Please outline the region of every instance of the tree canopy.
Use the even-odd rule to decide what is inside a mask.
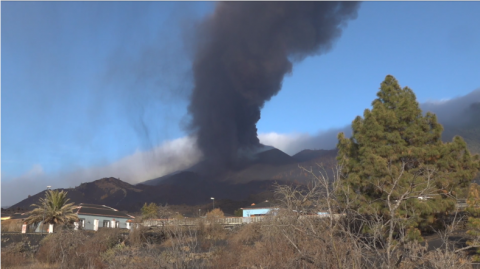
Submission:
[[[145,203],[143,207],[141,208],[142,218],[145,219],[153,219],[158,218],[159,212],[159,207],[153,202],[149,204]]]
[[[351,206],[366,214],[373,213],[382,215],[387,220],[400,217],[408,221],[407,227],[417,227],[421,224],[429,225],[434,221],[436,213],[441,213],[453,209],[455,205],[455,197],[459,195],[459,190],[467,188],[477,173],[480,166],[479,156],[470,153],[464,140],[457,135],[451,142],[443,143],[441,139],[443,128],[437,121],[436,115],[429,112],[423,115],[413,91],[407,87],[401,88],[394,76],[388,75],[382,83],[376,99],[372,102],[372,109],[365,109],[363,117],[357,116],[352,124],[353,133],[351,138],[346,138],[343,133],[339,133],[338,152],[337,160],[342,168],[341,178],[344,183],[345,201],[351,202]]]

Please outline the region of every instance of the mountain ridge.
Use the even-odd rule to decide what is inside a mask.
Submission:
[[[68,191],[68,196],[72,202],[102,204],[126,211],[137,211],[147,202],[196,205],[210,202],[210,197],[215,197],[219,199],[245,200],[252,195],[258,194],[270,189],[275,182],[286,183],[305,183],[310,179],[309,175],[298,167],[303,167],[308,169],[323,165],[329,176],[333,175],[330,168],[334,168],[336,164],[337,149],[327,150],[315,150],[305,149],[291,156],[278,149],[272,147],[254,155],[250,161],[239,168],[221,173],[219,176],[212,176],[207,174],[208,170],[199,163],[187,169],[135,184],[131,184],[116,178],[104,178],[81,184],[75,188],[59,189]],[[476,103],[465,110],[465,118],[460,122],[444,124],[443,141],[449,143],[455,134],[462,136],[467,143],[469,150],[475,154],[480,154],[480,103]],[[20,207],[26,208],[37,202],[39,198],[44,196],[44,190],[11,206],[11,208]],[[480,172],[474,181],[480,183]]]
[[[278,149],[271,149],[256,154],[252,161],[242,169],[230,171],[217,177],[210,177],[187,169],[158,178],[138,183],[134,185],[112,177],[99,179],[81,184],[75,188],[59,189],[67,191],[72,203],[82,203],[102,204],[126,211],[138,211],[144,203],[154,202],[158,204],[183,204],[192,205],[210,203],[210,196],[219,199],[229,199],[237,201],[247,200],[249,196],[269,190],[275,182],[283,184],[294,182],[305,182],[309,177],[302,173],[298,165],[311,165],[315,162],[328,161],[321,158],[300,162],[294,158]],[[44,196],[44,191],[21,201],[12,206],[27,208],[32,204],[37,202],[39,198]],[[330,151],[329,159],[336,155],[336,150]],[[326,156],[325,152],[319,155]]]

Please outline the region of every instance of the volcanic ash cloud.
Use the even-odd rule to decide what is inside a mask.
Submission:
[[[347,21],[356,18],[359,3],[353,2],[222,2],[217,4],[214,13],[198,25],[194,45],[194,59],[193,63],[194,87],[191,97],[189,109],[192,119],[189,125],[189,130],[198,137],[198,146],[208,163],[221,167],[234,167],[237,163],[239,150],[256,148],[261,145],[257,136],[256,124],[260,118],[260,112],[265,103],[280,91],[284,75],[292,71],[292,65],[308,56],[322,54],[331,49],[333,43],[340,35]]]

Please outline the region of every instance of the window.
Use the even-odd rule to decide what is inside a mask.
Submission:
[[[115,228],[119,228],[119,221],[116,221],[115,224]]]
[[[104,220],[103,223],[103,227],[110,227],[110,221],[108,220]]]
[[[85,219],[80,219],[79,221],[80,227],[84,228],[85,226]]]

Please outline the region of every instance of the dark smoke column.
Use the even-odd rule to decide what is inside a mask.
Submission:
[[[189,128],[197,135],[198,145],[204,154],[208,163],[220,167],[234,167],[237,163],[239,149],[251,149],[259,146],[256,124],[260,118],[260,111],[266,102],[280,91],[284,75],[292,71],[292,61],[300,61],[310,55],[320,54],[329,50],[333,41],[341,35],[341,29],[349,19],[355,19],[359,4],[355,2],[223,2],[217,4],[214,13],[199,25],[195,55],[193,66],[195,86],[191,98],[189,109],[192,119]]]

